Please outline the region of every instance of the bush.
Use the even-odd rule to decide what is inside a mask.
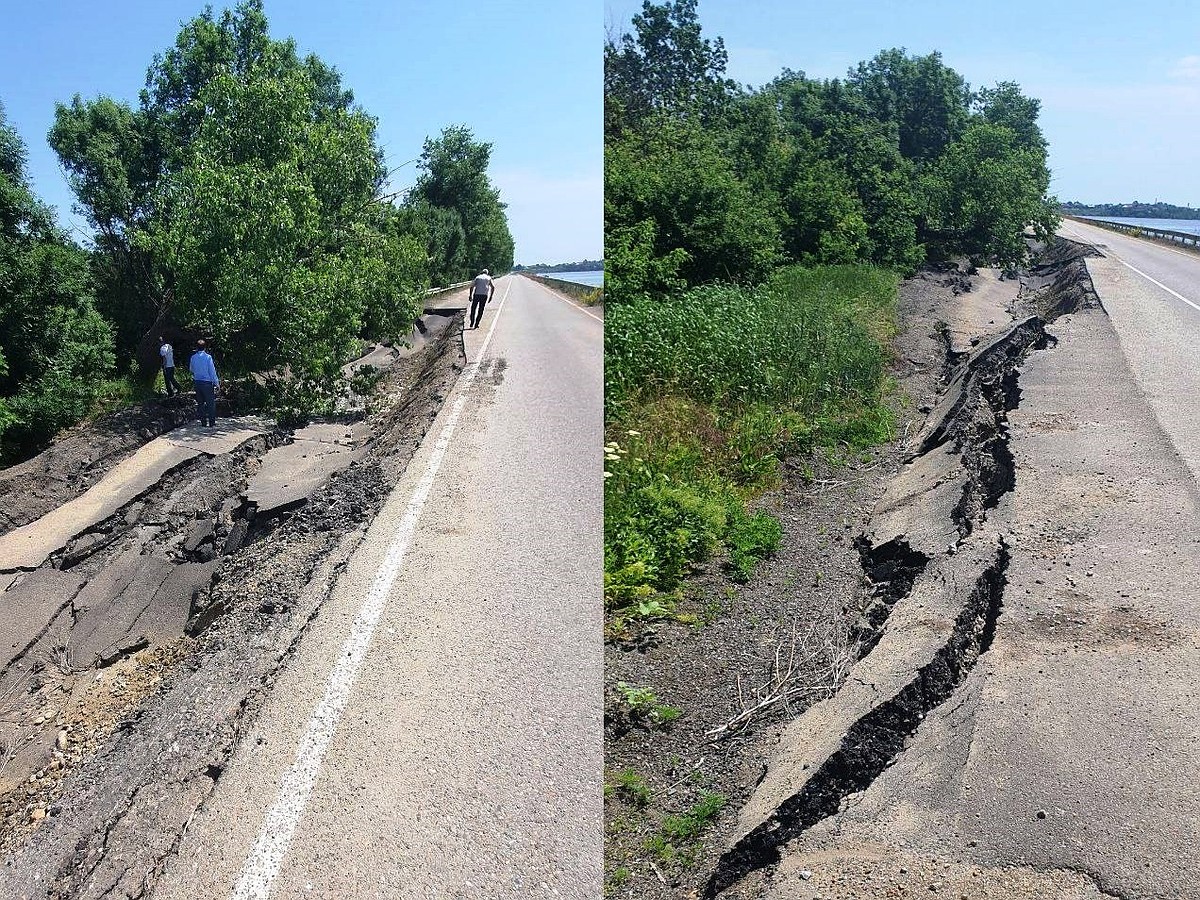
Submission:
[[[778,484],[780,459],[822,446],[868,447],[890,438],[893,416],[887,401],[887,343],[893,332],[897,276],[868,265],[784,269],[758,288],[716,285],[693,289],[676,301],[639,299],[609,308],[606,324],[606,402],[610,441],[605,450],[605,603],[617,635],[629,619],[673,616],[681,584],[696,564],[723,555],[734,580],[748,580],[758,562],[776,550],[783,534],[779,522],[766,511],[748,512],[749,501]]]

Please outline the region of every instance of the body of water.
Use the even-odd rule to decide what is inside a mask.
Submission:
[[[565,272],[543,273],[546,277],[564,280],[595,287],[603,286],[604,281],[603,276],[603,271],[581,271],[577,272]]]
[[[1200,220],[1121,217],[1091,216],[1087,218],[1147,228],[1151,228],[1174,231],[1183,233],[1200,235]]]

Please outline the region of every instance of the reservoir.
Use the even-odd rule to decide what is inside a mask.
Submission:
[[[543,273],[546,277],[569,281],[594,287],[599,287],[604,285],[603,271],[574,271],[572,272],[563,272]],[[1196,224],[1200,227],[1200,222]]]

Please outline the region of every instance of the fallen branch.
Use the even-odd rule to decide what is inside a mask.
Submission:
[[[844,641],[829,636],[834,629],[822,630],[819,623],[812,623],[803,634],[794,622],[788,639],[782,640],[776,645],[771,674],[749,699],[744,696],[741,675],[737,675],[737,689],[740,711],[726,722],[706,732],[706,737],[713,741],[721,740],[743,729],[758,715],[780,704],[788,705],[803,699],[807,704],[830,696],[844,680],[856,656]]]

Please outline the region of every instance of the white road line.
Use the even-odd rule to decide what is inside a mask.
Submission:
[[[476,360],[466,366],[454,404],[430,454],[425,471],[413,492],[401,522],[343,646],[323,698],[309,720],[292,765],[283,779],[275,802],[267,814],[231,897],[235,900],[266,900],[322,766],[323,759],[347,704],[351,690],[364,661],[365,655],[411,541],[474,381],[508,297],[511,281],[501,300]]]
[[[1158,287],[1194,309],[1200,312],[1200,305],[1188,299],[1155,279],[1123,259],[1113,251],[1109,250],[1106,252],[1120,263]]]
[[[555,299],[566,304],[576,310],[603,324],[603,318],[592,313],[575,303],[560,296],[553,290],[537,282],[533,279],[526,279],[541,288],[548,293]]]
[[[1175,253],[1195,261],[1200,260],[1200,255],[1169,246],[1163,242],[1144,237],[1139,237],[1121,232],[1102,229],[1097,226],[1085,226],[1098,229],[1105,236],[1115,234],[1128,239],[1142,242],[1150,246]],[[1079,235],[1082,239],[1095,243],[1093,239],[1083,235]]]

